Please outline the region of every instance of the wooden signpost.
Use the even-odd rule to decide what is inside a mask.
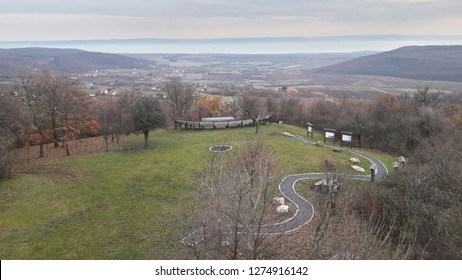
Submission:
[[[348,131],[341,131],[341,145],[342,147],[345,142],[348,146],[348,143],[352,149],[353,147],[353,133]]]
[[[336,140],[335,135],[336,137],[335,133],[336,135],[336,129],[325,128],[324,131],[324,143],[326,143],[326,139],[332,140],[335,147]]]
[[[313,139],[313,124],[311,123],[307,123],[307,138],[311,133],[311,139]]]

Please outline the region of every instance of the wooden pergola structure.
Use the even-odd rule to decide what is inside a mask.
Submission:
[[[174,120],[174,128],[176,129],[180,128],[191,129],[213,129],[232,128],[236,128],[250,126],[255,125],[255,121],[251,119],[241,120],[234,120],[223,118],[217,118],[211,120],[201,121]],[[271,116],[272,115],[266,115],[256,119],[259,123],[266,124]]]

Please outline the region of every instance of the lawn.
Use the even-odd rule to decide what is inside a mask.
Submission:
[[[52,162],[31,164],[26,171],[16,174],[9,180],[0,181],[0,259],[186,259],[192,257],[179,241],[182,236],[178,229],[178,213],[182,208],[182,203],[195,191],[194,174],[201,171],[211,153],[207,148],[216,144],[228,144],[234,147],[230,152],[236,152],[246,139],[263,138],[266,148],[274,152],[279,174],[288,174],[312,172],[322,172],[324,159],[331,159],[348,169],[348,153],[337,154],[328,149],[306,144],[293,138],[281,135],[285,131],[306,136],[306,130],[292,126],[268,124],[262,127],[261,132],[257,137],[253,128],[207,131],[157,131],[151,136],[149,149],[143,149],[143,136],[131,136],[120,144],[125,147],[131,147],[131,151],[121,151],[115,147],[111,152],[69,158]],[[394,162],[394,157],[378,154],[385,163]],[[367,170],[369,163],[363,161],[362,166]]]

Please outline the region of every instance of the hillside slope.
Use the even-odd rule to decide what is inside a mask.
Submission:
[[[0,76],[5,77],[14,77],[24,69],[48,69],[53,72],[62,73],[80,73],[98,70],[109,69],[117,69],[146,68],[155,63],[149,60],[129,57],[121,55],[91,52],[75,49],[34,48],[22,48],[20,49],[0,49]]]
[[[409,46],[390,51],[363,57],[316,69],[315,73],[351,75],[360,75],[387,76],[419,80],[448,81],[462,82],[462,46]]]

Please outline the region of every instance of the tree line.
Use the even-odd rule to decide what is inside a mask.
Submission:
[[[67,155],[71,154],[68,143],[69,141],[92,136],[103,135],[106,142],[106,151],[108,136],[119,137],[123,134],[138,133],[143,133],[145,137],[145,148],[149,142],[149,130],[165,127],[166,123],[166,115],[158,99],[145,96],[135,91],[129,91],[114,99],[93,100],[83,89],[81,82],[64,75],[55,75],[46,70],[37,72],[24,72],[13,85],[3,85],[0,89],[0,177],[9,176],[14,160],[10,152],[10,148],[34,145],[40,146],[38,158],[45,157],[44,144],[53,144],[55,148],[62,147]]]
[[[52,144],[56,148],[61,146],[67,155],[71,154],[68,143],[73,140],[100,135],[104,138],[106,151],[108,151],[109,139],[119,142],[120,136],[125,135],[142,133],[145,139],[144,146],[148,148],[150,131],[157,128],[163,128],[176,119],[196,120],[205,117],[228,115],[256,118],[262,112],[252,99],[238,99],[246,102],[224,102],[220,96],[199,95],[193,86],[182,81],[178,78],[168,79],[162,89],[162,94],[158,97],[146,96],[141,92],[134,88],[126,90],[121,95],[104,97],[93,99],[82,88],[82,81],[63,75],[55,75],[46,70],[35,72],[25,72],[19,76],[14,84],[2,84],[0,90],[0,177],[8,176],[13,165],[13,159],[10,150],[15,147],[39,146],[39,158],[45,157],[44,144]],[[250,106],[243,104],[250,100]]]

